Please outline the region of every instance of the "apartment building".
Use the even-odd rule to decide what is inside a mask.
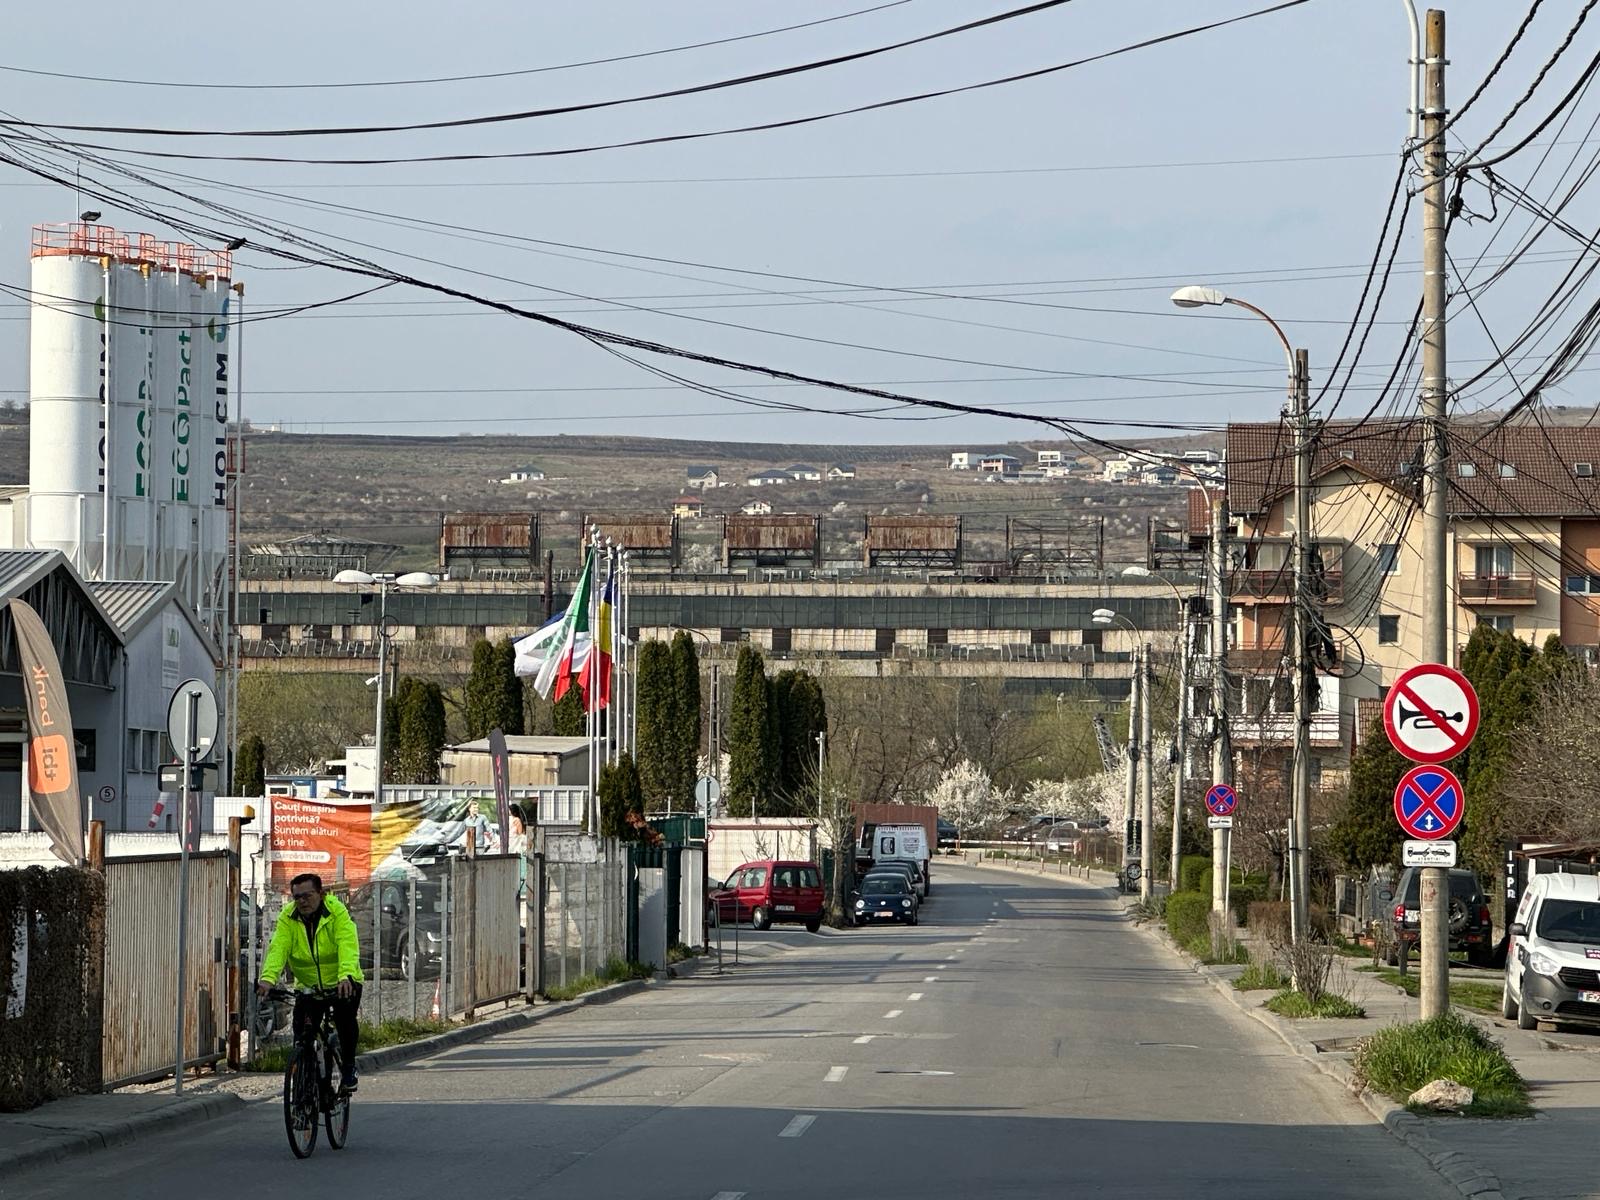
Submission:
[[[1454,663],[1476,624],[1487,623],[1539,645],[1551,634],[1592,659],[1600,646],[1600,486],[1594,476],[1600,457],[1600,429],[1458,426],[1451,434],[1447,525],[1450,596],[1448,643]],[[1314,594],[1328,628],[1317,649],[1319,695],[1311,731],[1313,778],[1335,783],[1361,734],[1356,714],[1370,712],[1400,671],[1423,661],[1422,524],[1419,505],[1421,430],[1415,422],[1330,423],[1322,428],[1312,466],[1311,522]],[[1284,629],[1292,598],[1292,464],[1285,427],[1266,423],[1229,426],[1227,496],[1232,526],[1229,581],[1231,666],[1238,676],[1234,741],[1272,782],[1287,770],[1293,735],[1291,675],[1286,664]]]

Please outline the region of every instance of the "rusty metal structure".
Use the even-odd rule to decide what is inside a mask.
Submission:
[[[330,578],[340,570],[351,569],[370,571],[380,571],[401,549],[396,544],[327,532],[314,532],[250,545],[242,556],[241,570],[247,575],[258,578]]]
[[[580,554],[592,528],[596,528],[602,541],[609,538],[613,544],[629,552],[631,562],[636,566],[676,569],[680,561],[679,528],[678,519],[675,515],[644,512],[626,513],[583,513],[579,525],[579,544]]]
[[[724,570],[739,566],[788,567],[806,566],[821,567],[822,558],[821,519],[818,515],[785,514],[781,515],[729,515],[722,518],[721,563]]]
[[[483,570],[512,570],[533,573],[538,570],[540,517],[537,512],[515,512],[467,513],[448,513],[441,518],[439,567],[454,577],[471,577]]]
[[[1099,572],[1104,567],[1105,520],[1103,515],[1082,516],[1048,516],[1040,518],[1006,518],[1006,545],[1007,561],[1013,573],[1030,574],[1055,569]]]
[[[958,569],[962,562],[962,518],[958,515],[920,515],[916,516],[867,516],[864,521],[863,565],[869,568],[884,566],[914,566]]]
[[[1147,542],[1146,567],[1153,572],[1182,572],[1204,574],[1210,541],[1208,528],[1202,533],[1195,532],[1187,521],[1153,516],[1147,518]]]

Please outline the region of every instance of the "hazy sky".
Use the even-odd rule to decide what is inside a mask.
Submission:
[[[1253,320],[1180,313],[1166,298],[1182,282],[1213,282],[1270,310],[1309,353],[1319,385],[1353,312],[1406,134],[1408,25],[1402,0],[1316,0],[1295,9],[1031,81],[787,129],[564,157],[362,167],[142,161],[140,165],[202,177],[181,186],[431,280],[661,342],[831,379],[876,383],[924,396],[1080,418],[1191,422],[1270,418],[1282,403],[1283,361],[1269,330]],[[68,19],[11,22],[0,57],[0,107],[28,121],[228,129],[408,123],[611,99],[763,71],[899,41],[1018,6],[998,0],[910,0],[814,27],[611,64],[427,86],[226,90],[72,81],[16,69],[200,84],[325,84],[523,71],[743,35],[870,8],[876,0],[540,4],[308,3],[203,7],[77,0]],[[247,416],[325,431],[599,433],[789,441],[982,441],[1053,436],[1037,426],[990,418],[895,421],[764,411],[672,385],[569,334],[397,286],[368,300],[249,325],[243,346]],[[62,134],[117,147],[312,157],[366,157],[562,148],[783,119],[1045,67],[1264,6],[1268,0],[1079,0],[1053,9],[859,62],[697,96],[476,128],[324,138],[190,139]],[[0,165],[0,283],[27,287],[30,225],[74,216],[74,194]],[[1581,0],[1546,0],[1520,49],[1457,131],[1475,145],[1509,108],[1575,20]],[[1364,412],[1399,351],[1416,297],[1419,205],[1414,205],[1383,316],[1340,416]],[[1475,0],[1450,6],[1451,106],[1475,88],[1528,6]],[[239,263],[252,313],[344,295],[363,282],[245,251]],[[1509,338],[1574,257],[1575,243],[1552,234],[1482,304],[1497,341]],[[843,410],[861,401],[663,358],[664,369],[766,399]],[[1501,202],[1498,222],[1459,223],[1451,241],[1458,267],[1508,251],[1529,219]],[[26,308],[14,299],[0,307],[0,394],[26,397]],[[1512,141],[1552,107],[1600,42],[1597,18],[1501,141]],[[1592,103],[1541,140],[1557,144],[1534,181],[1542,199],[1594,134]],[[1492,352],[1474,312],[1452,321],[1452,375]],[[1010,301],[899,296],[837,287],[951,289]],[[83,201],[126,229],[171,233],[102,201]],[[1505,177],[1527,184],[1539,151],[1506,163]],[[1567,216],[1592,230],[1595,205],[1581,195]],[[1464,404],[1488,403],[1513,385],[1500,376]],[[284,199],[222,191],[221,183],[271,188]],[[1488,193],[1470,187],[1468,209],[1490,214]],[[144,188],[138,194],[167,209],[172,198]]]

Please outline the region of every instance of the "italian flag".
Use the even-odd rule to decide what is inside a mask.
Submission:
[[[572,599],[554,632],[547,635],[544,640],[553,651],[543,658],[535,677],[534,687],[542,697],[549,698],[553,692],[558,701],[573,683],[581,669],[588,650],[590,596],[594,572],[594,551],[590,549]],[[537,637],[546,633],[547,625],[530,637]]]

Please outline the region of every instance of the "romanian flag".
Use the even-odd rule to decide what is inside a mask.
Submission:
[[[582,682],[589,711],[597,711],[607,706],[611,697],[612,673],[612,636],[613,614],[617,583],[617,570],[613,561],[599,601],[596,633],[591,651],[583,668],[584,674]]]
[[[535,688],[542,697],[550,698],[553,689],[555,699],[559,700],[571,685],[576,674],[583,668],[589,630],[589,606],[594,570],[594,553],[591,548],[572,599],[553,638],[554,652],[544,658],[535,677]]]

